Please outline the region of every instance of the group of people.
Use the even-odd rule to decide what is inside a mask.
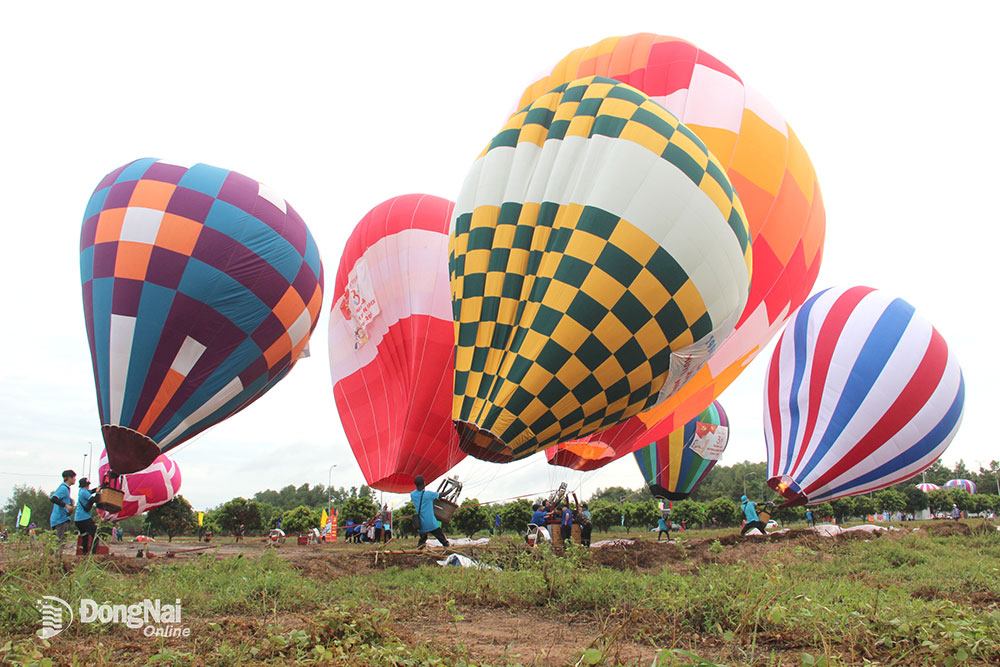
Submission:
[[[349,520],[345,523],[344,532],[345,541],[354,543],[367,542],[385,543],[392,539],[392,513],[386,504],[373,517],[356,525],[353,520]]]
[[[97,553],[97,527],[93,517],[93,509],[98,496],[90,490],[90,481],[86,478],[79,479],[79,488],[76,505],[72,500],[71,487],[78,482],[76,474],[73,470],[65,470],[62,474],[62,482],[50,498],[53,508],[50,517],[50,525],[56,532],[59,542],[63,542],[72,520],[82,538],[82,553],[87,554]]]
[[[533,512],[528,524],[528,532],[526,536],[526,541],[532,532],[543,539],[551,541],[551,536],[548,530],[548,525],[558,525],[563,543],[572,542],[572,528],[574,523],[580,526],[580,545],[590,547],[592,530],[592,518],[587,503],[580,504],[576,510],[571,508],[567,500],[560,507],[554,503],[548,502],[532,505]]]

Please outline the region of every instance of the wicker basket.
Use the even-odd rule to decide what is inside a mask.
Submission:
[[[433,500],[433,508],[435,517],[440,521],[445,523],[449,523],[459,506],[455,503],[444,499],[438,498]]]
[[[98,491],[96,505],[98,508],[107,512],[114,513],[121,511],[125,494],[119,489],[104,487]]]

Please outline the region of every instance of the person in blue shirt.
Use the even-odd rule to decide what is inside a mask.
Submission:
[[[741,531],[741,535],[745,535],[750,530],[756,528],[763,534],[766,534],[766,527],[764,523],[759,520],[754,503],[748,500],[748,496],[744,495],[741,498],[741,504],[745,517],[746,523]]]
[[[661,515],[658,522],[658,536],[657,541],[659,542],[663,533],[665,533],[669,542],[670,539],[670,529],[672,522],[670,518],[670,509],[665,509],[661,511]]]
[[[64,541],[66,532],[70,526],[71,517],[70,513],[73,507],[70,488],[76,481],[76,473],[71,470],[65,470],[62,474],[63,481],[49,499],[53,505],[50,521],[50,525],[56,532],[60,542]]]
[[[377,543],[384,542],[384,526],[381,511],[376,515],[374,522],[374,541]]]
[[[806,518],[808,526],[815,526],[815,522],[813,513],[810,509],[806,509]]]
[[[502,534],[501,527],[501,519],[499,514],[495,512],[493,526],[491,530],[491,535],[495,535],[498,536]]]
[[[96,553],[97,545],[97,527],[92,517],[93,506],[96,501],[96,495],[89,490],[89,482],[88,478],[82,478],[79,483],[78,500],[74,516],[75,524],[82,537],[82,551],[84,555]]]
[[[571,541],[572,527],[573,519],[572,521],[573,513],[567,502],[563,507],[561,514],[560,527],[560,532],[564,543]]]
[[[537,504],[532,505],[533,512],[531,518],[528,523],[528,534],[525,536],[527,540],[531,530],[531,527],[535,527],[538,535],[547,540],[552,540],[546,525],[547,523],[547,514],[544,508]]]
[[[409,494],[417,512],[416,518],[419,523],[418,531],[419,535],[418,549],[422,549],[425,545],[429,535],[434,535],[443,547],[449,546],[449,542],[446,537],[440,524],[434,514],[433,501],[439,497],[437,492],[425,490],[425,481],[422,475],[417,475],[414,479],[416,490]]]

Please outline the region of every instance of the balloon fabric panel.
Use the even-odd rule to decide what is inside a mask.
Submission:
[[[661,107],[632,88],[607,79],[593,78],[562,84],[511,118],[472,167],[456,207],[450,261],[457,348],[453,414],[466,452],[491,461],[518,460],[550,445],[620,422],[655,403],[694,374],[734,325],[743,307],[751,263],[747,229],[739,201],[720,167],[698,138]]]
[[[768,445],[769,485],[794,504],[815,503],[883,488],[910,478],[931,465],[949,444],[960,424],[964,397],[964,382],[959,364],[938,332],[907,303],[868,287],[824,290],[806,301],[788,324],[772,356],[765,387],[765,435]]]
[[[825,211],[814,169],[801,142],[782,117],[760,94],[750,87],[727,65],[689,42],[672,37],[644,33],[604,39],[594,45],[574,50],[522,94],[518,107],[522,109],[550,89],[578,77],[596,75],[609,77],[635,87],[670,111],[699,137],[725,168],[746,212],[754,254],[754,270],[748,300],[735,330],[688,383],[662,403],[640,414],[615,436],[614,459],[627,454],[634,447],[671,433],[680,425],[690,421],[727,387],[780,329],[789,316],[808,297],[820,268],[825,227]],[[569,455],[560,455],[561,464],[576,468],[590,464]]]
[[[267,186],[237,173],[203,164],[187,167],[143,158],[111,172],[98,186],[88,204],[81,235],[81,273],[84,306],[102,426],[112,467],[116,473],[134,472],[149,465],[161,451],[167,451],[248,405],[283,377],[303,353],[321,308],[323,271],[316,244],[293,207]]]
[[[975,483],[969,480],[963,479],[954,479],[947,481],[944,485],[945,488],[959,488],[965,490],[967,493],[974,494],[978,491]]]
[[[454,330],[447,267],[449,226],[454,203],[437,197],[416,194],[396,197],[377,206],[360,221],[348,241],[339,266],[329,326],[330,363],[336,401],[347,438],[368,484],[383,491],[402,492],[414,490],[413,477],[421,474],[428,483],[443,474],[466,456],[457,446],[457,435],[451,424],[451,401],[454,367]]]

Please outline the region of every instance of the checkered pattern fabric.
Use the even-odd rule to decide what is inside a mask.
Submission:
[[[605,76],[634,87],[674,114],[705,143],[708,149],[723,165],[745,208],[754,254],[753,280],[746,306],[735,329],[697,374],[665,401],[638,416],[641,433],[629,428],[622,432],[640,442],[663,438],[696,416],[727,387],[780,330],[790,316],[810,294],[820,267],[825,229],[825,212],[816,173],[805,149],[782,115],[758,92],[748,85],[729,66],[695,45],[675,37],[646,33],[609,37],[569,53],[523,92],[517,108],[524,108],[555,87],[584,76]],[[586,463],[569,455],[561,455],[560,464],[575,468]],[[617,456],[630,451],[616,446]]]
[[[450,266],[457,339],[454,414],[465,452],[490,460],[520,459],[557,442],[617,423],[651,404],[666,379],[672,353],[709,337],[742,303],[730,303],[728,312],[710,292],[723,283],[745,297],[750,270],[749,236],[741,205],[723,170],[697,137],[668,112],[631,87],[594,76],[559,86],[513,117],[482,153],[458,203],[451,242]],[[670,242],[696,226],[710,229],[719,245],[688,252],[686,241]],[[507,176],[507,190],[494,202],[477,184]],[[678,200],[704,214],[694,219],[672,210]],[[714,261],[725,268],[710,280],[702,278]],[[652,196],[638,184],[659,179],[658,192]],[[508,197],[518,182],[528,182],[523,197]],[[624,178],[633,195],[620,193],[615,179]],[[560,193],[555,184],[576,183]]]
[[[201,164],[189,167],[143,158],[111,172],[98,186],[88,203],[81,234],[80,257],[84,304],[102,425],[123,427],[147,437],[163,450],[170,449],[255,400],[285,375],[304,350],[321,308],[323,271],[316,245],[298,214],[268,187],[238,173]],[[108,441],[109,456],[113,463],[119,453]]]

